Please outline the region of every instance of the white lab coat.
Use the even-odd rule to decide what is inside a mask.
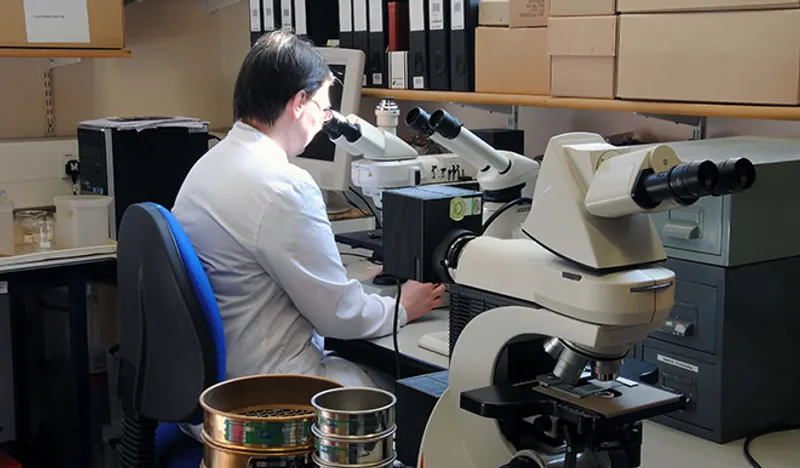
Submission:
[[[348,280],[331,228],[321,191],[308,172],[292,164],[283,150],[272,140],[249,125],[237,122],[225,138],[200,159],[189,173],[178,195],[172,211],[185,230],[205,269],[219,306],[225,333],[227,356],[227,378],[261,374],[300,374],[324,377],[348,386],[387,386],[385,379],[370,370],[339,358],[325,356],[313,338],[315,329],[322,336],[345,339],[370,338],[392,334],[395,298],[366,294],[358,280]],[[401,306],[398,319],[401,327],[408,320],[405,311]]]

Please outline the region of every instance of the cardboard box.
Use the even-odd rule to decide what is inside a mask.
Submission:
[[[476,49],[475,54],[476,92],[536,95],[548,95],[550,90],[550,68],[547,50],[547,28],[495,28],[479,27],[476,31]]]
[[[509,26],[509,0],[481,0],[479,4],[479,26]]]
[[[409,89],[408,64],[408,51],[392,51],[388,52],[389,56],[388,64],[390,81],[389,82],[389,88],[394,89]]]
[[[615,90],[618,16],[590,16],[585,17],[551,18],[548,28],[548,52],[551,57],[551,95],[566,97],[615,98]]]
[[[124,36],[124,13],[122,0],[93,0],[44,2],[40,1],[7,0],[0,2],[0,47],[59,48],[77,48],[120,49],[125,47]]]
[[[800,1],[796,0],[617,0],[617,11],[626,13],[643,12],[672,12],[744,10],[787,8],[800,8]]]
[[[616,14],[616,4],[617,0],[550,0],[550,17],[581,16],[589,16],[612,15]]]
[[[550,4],[550,0],[510,0],[509,5],[509,26],[513,28],[545,27],[548,23]]]
[[[617,97],[635,99],[761,104],[785,104],[798,105],[800,99],[800,9],[745,12],[692,13],[621,15],[619,27]]]

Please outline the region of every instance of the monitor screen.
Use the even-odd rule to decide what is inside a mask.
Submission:
[[[334,162],[335,158],[336,146],[330,140],[324,132],[319,132],[312,141],[306,148],[304,152],[297,156],[298,157],[319,160],[323,161]],[[330,65],[330,68],[336,78],[330,89],[330,96],[331,108],[337,111],[341,111],[341,102],[342,98],[345,69],[345,65]]]

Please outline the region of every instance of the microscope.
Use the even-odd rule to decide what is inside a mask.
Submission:
[[[476,169],[467,165],[462,165],[462,159],[456,154],[421,155],[410,145],[397,136],[396,129],[400,114],[399,108],[393,99],[387,98],[381,100],[376,107],[375,113],[378,126],[374,126],[355,115],[344,116],[336,112],[332,113],[333,117],[323,126],[323,130],[333,143],[343,148],[354,156],[364,156],[359,159],[354,159],[351,164],[351,179],[354,185],[360,188],[365,195],[370,197],[378,209],[382,211],[382,194],[386,189],[433,184],[457,184],[475,180]]]
[[[520,237],[520,227],[530,209],[531,200],[539,170],[539,163],[522,155],[508,151],[498,151],[479,138],[445,110],[439,109],[430,114],[418,106],[406,114],[406,124],[413,130],[424,135],[462,158],[478,169],[477,178],[482,192],[483,206],[483,235],[499,238],[511,238]]]
[[[450,227],[433,234],[442,240],[427,260],[446,284],[471,291],[495,306],[475,315],[461,330],[451,354],[447,388],[433,410],[424,433],[417,466],[430,468],[551,467],[578,468],[625,468],[641,466],[642,420],[685,408],[686,397],[620,377],[620,367],[633,345],[664,324],[674,303],[675,273],[659,265],[667,256],[648,214],[688,206],[705,196],[717,196],[746,190],[756,181],[753,163],[741,157],[716,164],[707,160],[683,163],[668,144],[626,148],[609,145],[601,136],[588,133],[570,133],[552,137],[547,147],[533,194],[531,209],[520,228],[521,238],[500,238]],[[522,340],[530,346],[527,354],[501,363],[499,358],[509,347]],[[450,135],[451,125],[431,116],[431,125]],[[515,370],[524,370],[528,378],[512,380],[508,377]]]

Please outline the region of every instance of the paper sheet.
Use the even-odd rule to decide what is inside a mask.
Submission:
[[[24,0],[24,6],[27,40],[31,43],[89,43],[90,39],[87,0]]]

